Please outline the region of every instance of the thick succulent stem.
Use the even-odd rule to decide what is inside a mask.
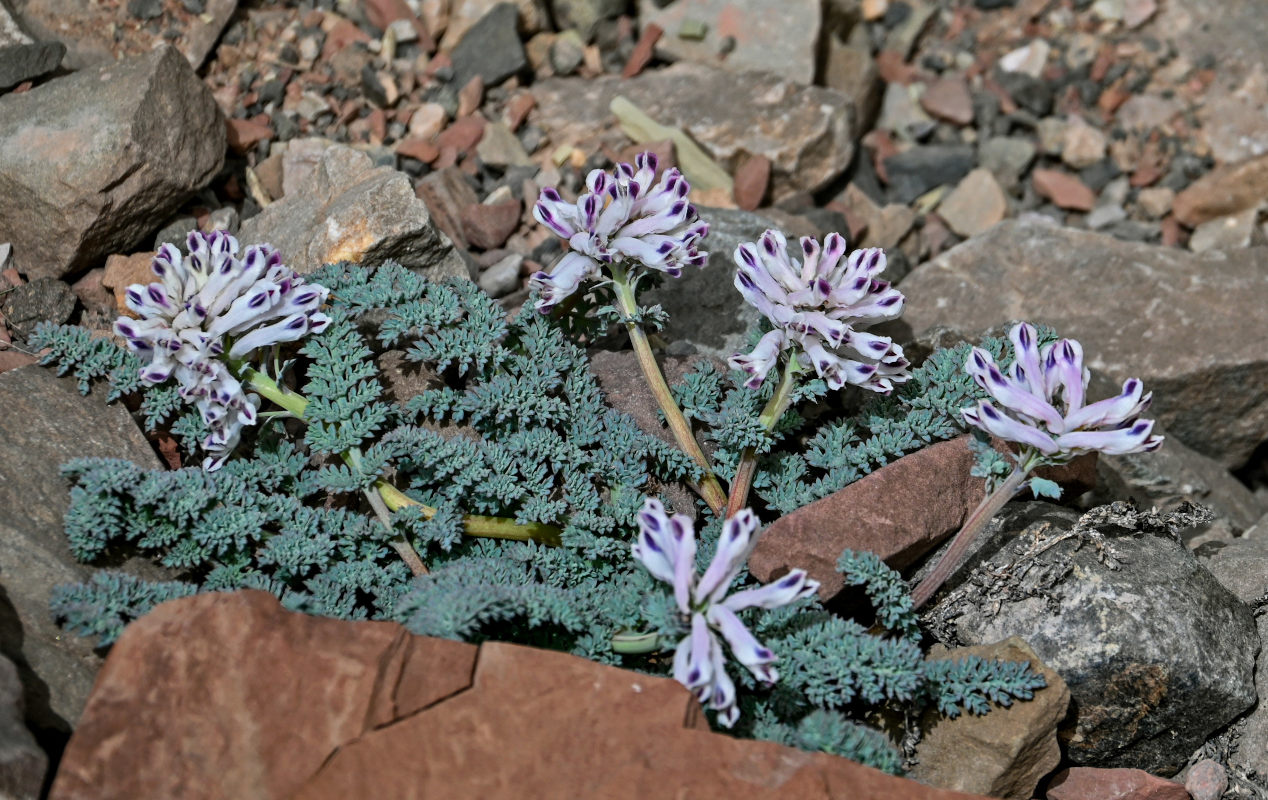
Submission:
[[[1018,491],[1024,482],[1030,469],[1020,463],[997,489],[985,497],[965,522],[933,569],[915,589],[912,596],[914,610],[922,607],[962,563],[970,546],[984,527]]]
[[[638,361],[650,389],[665,416],[668,426],[680,448],[695,461],[703,473],[699,484],[694,487],[715,514],[722,514],[727,504],[727,498],[708,460],[695,438],[690,425],[676,402],[656,360],[646,333],[635,320],[638,309],[633,288],[623,267],[612,265],[610,269],[616,300]]]
[[[759,417],[759,423],[767,433],[771,432],[790,404],[795,383],[796,376],[800,371],[795,355],[793,355],[781,374],[778,386]],[[758,455],[755,447],[747,447],[742,454],[731,487],[726,513],[728,519],[747,506],[748,496],[757,466]]]

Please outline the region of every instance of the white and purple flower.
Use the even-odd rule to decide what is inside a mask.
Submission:
[[[1114,455],[1157,450],[1164,438],[1151,433],[1155,422],[1138,418],[1149,406],[1151,398],[1137,378],[1127,379],[1120,395],[1085,406],[1085,395],[1090,374],[1083,364],[1083,349],[1076,340],[1061,339],[1039,350],[1034,326],[1019,322],[1009,333],[1015,352],[1015,361],[1006,374],[1000,370],[989,353],[977,347],[972,350],[964,366],[975,382],[990,394],[993,400],[983,400],[961,412],[966,422],[1000,438],[1025,446],[1021,458],[1041,458],[1049,463],[1060,463],[1078,455],[1093,451]]]
[[[174,376],[180,384],[180,395],[197,406],[210,431],[202,446],[210,454],[202,465],[210,471],[219,468],[240,439],[242,426],[256,424],[259,398],[246,392],[227,362],[243,360],[260,348],[291,341],[325,329],[331,320],[318,311],[330,292],[323,286],[308,283],[282,264],[280,255],[268,245],[250,246],[239,259],[237,239],[222,230],[206,234],[195,231],[188,235],[188,257],[173,244],[162,245],[150,266],[160,282],[130,285],[126,291],[126,305],[140,318],[120,317],[113,328],[146,363],[139,375],[146,383],[159,384]]]
[[[537,220],[569,243],[570,249],[549,273],[542,271],[532,276],[531,283],[542,291],[536,308],[545,313],[577,290],[584,280],[601,276],[602,267],[615,261],[629,262],[678,277],[685,266],[704,266],[708,254],[698,250],[699,241],[707,234],[708,225],[698,219],[694,206],[686,199],[691,187],[677,169],[668,169],[653,187],[658,159],[651,151],[637,155],[634,165],[619,163],[612,174],[593,169],[586,178],[587,190],[574,204],[563,200],[555,187],[544,187],[532,212]]]
[[[861,328],[900,316],[905,297],[878,276],[886,267],[886,257],[878,247],[855,251],[846,256],[846,242],[838,232],[827,235],[822,245],[811,236],[799,240],[803,259],[800,263],[788,257],[786,237],[778,230],[767,230],[756,243],[741,243],[734,253],[737,269],[734,284],[748,301],[774,325],[751,353],[731,356],[730,365],[749,374],[749,387],[759,386],[784,350],[795,347],[800,362],[811,366],[832,390],[851,384],[886,394],[910,377],[902,349],[887,337],[861,332]]]
[[[794,570],[773,583],[727,595],[730,585],[748,558],[758,525],[757,517],[747,508],[726,521],[713,559],[703,576],[696,577],[696,544],[693,523],[682,513],[669,518],[661,502],[648,498],[639,515],[640,532],[632,553],[654,577],[672,585],[678,609],[690,631],[675,648],[673,677],[693,692],[700,702],[715,710],[722,725],[732,727],[739,716],[735,684],[725,670],[725,657],[717,633],[726,641],[733,658],[744,666],[760,681],[770,685],[778,680],[774,653],[759,643],[735,613],[753,607],[773,609],[812,595],[820,586],[802,570]]]

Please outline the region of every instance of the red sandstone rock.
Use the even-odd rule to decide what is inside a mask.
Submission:
[[[514,199],[504,202],[490,204],[476,203],[467,205],[461,213],[461,222],[466,239],[471,244],[484,250],[491,250],[502,246],[519,224],[521,208],[520,201]]]
[[[733,197],[738,207],[751,212],[761,206],[769,185],[771,166],[770,160],[759,154],[746,159],[735,172],[733,187]]]
[[[954,74],[942,78],[929,84],[919,101],[924,110],[934,117],[959,125],[968,125],[974,120],[974,111],[968,85],[963,76]]]
[[[1049,200],[1059,207],[1065,209],[1083,211],[1089,211],[1095,206],[1096,196],[1078,177],[1058,170],[1044,169],[1035,169],[1032,174],[1035,190],[1041,196]]]
[[[1190,795],[1182,785],[1157,777],[1139,769],[1105,769],[1078,767],[1062,771],[1053,780],[1047,791],[1047,800],[1190,800]]]
[[[232,118],[227,120],[227,140],[231,149],[240,154],[248,153],[257,143],[271,138],[275,135],[273,129],[264,119],[258,118],[244,119]]]
[[[1174,198],[1172,209],[1175,216],[1181,223],[1193,228],[1210,220],[1234,214],[1257,205],[1268,199],[1268,154],[1237,163],[1220,167],[1191,184]]]
[[[125,294],[127,286],[138,283],[147,284],[157,279],[150,266],[156,253],[144,252],[128,256],[122,255],[112,255],[107,258],[104,273],[102,277],[102,285],[107,289],[112,289],[119,312],[130,313],[125,304]]]

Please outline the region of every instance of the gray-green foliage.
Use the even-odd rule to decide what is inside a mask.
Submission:
[[[104,569],[85,583],[59,589],[53,609],[69,628],[113,642],[127,622],[163,600],[199,591],[256,588],[275,593],[288,608],[349,619],[397,619],[417,633],[473,641],[492,638],[535,644],[663,675],[666,658],[617,656],[609,643],[618,630],[655,631],[667,645],[685,632],[671,597],[629,554],[643,498],[699,474],[690,459],[606,404],[582,348],[558,324],[527,311],[510,320],[502,308],[467,281],[432,282],[392,263],[377,269],[332,264],[311,278],[332,290],[331,325],[301,347],[296,365],[307,425],[279,420],[265,423],[217,473],[195,468],[152,472],[115,459],[79,459],[63,468],[73,488],[65,526],[72,551],[85,562],[141,551],[177,573],[179,579],[156,584]],[[1037,685],[1034,673],[984,661],[965,667],[925,664],[902,579],[874,556],[846,553],[839,564],[848,582],[865,587],[885,631],[877,634],[810,601],[772,611],[747,610],[743,620],[780,658],[781,681],[768,691],[739,668],[743,732],[898,770],[899,759],[880,734],[857,723],[857,711],[871,704],[934,704],[948,715],[1027,695]],[[938,352],[893,398],[870,399],[857,414],[802,416],[796,403],[768,436],[755,422],[773,382],[755,391],[705,365],[675,389],[685,409],[713,440],[720,473],[728,477],[745,446],[766,453],[755,485],[768,517],[825,495],[906,452],[961,432],[958,411],[977,391],[960,370],[965,349]],[[43,327],[35,342],[85,387],[105,379],[113,396],[140,393],[144,423],[166,427],[192,447],[203,434],[201,424],[168,386],[141,387],[134,357],[75,328]],[[366,511],[357,493],[382,477],[438,512],[428,519],[417,506],[392,513],[392,528],[404,531],[431,571],[414,581],[390,545],[391,533]],[[558,526],[562,547],[464,536],[463,514],[480,514]],[[395,347],[432,377],[428,388],[400,402],[386,395],[374,354]],[[801,408],[826,400],[823,382],[809,379],[797,393]],[[710,558],[721,524],[702,520],[700,561]],[[1006,342],[987,345],[1001,356]]]

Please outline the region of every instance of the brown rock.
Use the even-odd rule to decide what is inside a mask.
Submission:
[[[765,156],[758,155],[750,157],[741,163],[734,175],[733,197],[737,206],[742,209],[752,211],[760,207],[766,194],[770,179],[771,163]]]
[[[507,102],[504,114],[504,122],[512,132],[517,131],[537,103],[531,92],[525,90],[517,93]]]
[[[920,98],[920,104],[931,116],[959,125],[968,125],[974,120],[974,110],[967,82],[962,75],[950,74],[930,83]]]
[[[87,310],[103,310],[111,312],[116,311],[116,298],[104,285],[105,270],[101,267],[91,270],[70,286],[71,290]]]
[[[158,280],[150,267],[156,252],[141,252],[129,256],[113,255],[107,258],[102,278],[103,287],[113,291],[114,300],[118,310],[124,313],[129,313],[125,304],[125,293],[128,286],[134,284],[146,284]]]
[[[970,237],[983,232],[1004,218],[1008,209],[1007,198],[990,170],[979,168],[969,173],[938,206],[938,213],[951,229],[961,236]]]
[[[1234,214],[1259,205],[1268,199],[1268,153],[1242,162],[1221,167],[1204,176],[1176,195],[1172,207],[1173,214],[1183,224],[1191,228],[1213,219]]]
[[[1106,236],[1027,221],[1006,221],[915,269],[899,286],[908,299],[902,319],[917,336],[939,324],[964,331],[984,330],[1020,318],[1053,326],[1061,335],[1081,341],[1092,369],[1120,382],[1137,376],[1154,395],[1150,413],[1188,446],[1231,467],[1239,467],[1268,436],[1268,360],[1261,343],[1268,340],[1268,274],[1261,268],[1266,255],[1261,247],[1223,253],[1193,254],[1171,248],[1124,242]]]
[[[429,164],[435,161],[439,156],[440,151],[435,144],[419,139],[404,139],[397,142],[395,152],[400,156],[408,157]]]
[[[1157,777],[1139,769],[1104,769],[1084,767],[1075,767],[1061,772],[1054,778],[1047,791],[1047,800],[1190,800],[1190,795],[1182,785]]]
[[[1039,195],[1049,200],[1059,207],[1067,210],[1090,211],[1095,205],[1096,195],[1077,177],[1058,170],[1046,169],[1035,169],[1032,174],[1034,188]]]
[[[1226,770],[1218,761],[1209,758],[1198,762],[1189,771],[1184,785],[1193,800],[1220,800],[1224,795],[1228,787],[1228,778]]]
[[[424,51],[429,53],[435,50],[435,42],[425,24],[413,12],[404,0],[366,0],[364,7],[368,21],[375,27],[381,30],[386,30],[391,23],[398,20],[407,20],[413,28],[419,38],[419,44]]]
[[[436,137],[435,143],[439,148],[452,147],[461,153],[471,152],[479,142],[484,132],[485,121],[477,115],[472,115],[455,120]]]
[[[654,47],[664,33],[664,29],[652,21],[644,26],[642,32],[622,70],[622,78],[631,78],[639,74],[651,60],[654,54]]]
[[[228,145],[237,153],[244,154],[261,141],[271,139],[275,134],[271,126],[266,122],[256,118],[246,119],[232,118],[226,120]]]
[[[1009,707],[994,705],[987,714],[981,716],[965,713],[953,720],[931,711],[922,718],[923,737],[916,749],[918,764],[910,775],[923,782],[944,788],[980,793],[1010,800],[1030,800],[1039,781],[1061,763],[1061,752],[1057,737],[1057,727],[1066,714],[1070,699],[1069,689],[1058,673],[1043,663],[1023,639],[1013,637],[996,644],[948,650],[940,645],[931,650],[930,660],[956,660],[973,656],[989,660],[1029,662],[1031,669],[1045,677],[1048,686],[1037,691],[1031,700],[1015,702]]]
[[[1082,169],[1101,161],[1105,156],[1108,144],[1106,135],[1075,115],[1063,131],[1061,149],[1062,162],[1075,169]]]
[[[480,75],[475,75],[458,91],[458,106],[456,116],[461,119],[470,115],[480,108],[484,95],[484,82]]]
[[[424,201],[438,228],[459,246],[465,249],[468,245],[462,226],[461,218],[463,209],[479,201],[475,192],[460,169],[450,166],[435,170],[424,177],[417,186],[417,196]]]
[[[422,103],[411,115],[409,123],[409,137],[431,142],[443,129],[447,119],[447,113],[442,105],[435,103]]]
[[[33,356],[24,352],[0,346],[0,373],[31,365],[37,363],[37,359]]]
[[[410,635],[393,623],[342,621],[287,612],[263,591],[206,594],[164,604],[128,628],[111,652],[49,795],[53,799],[116,797],[246,798],[449,797],[513,798],[546,797],[644,798],[680,794],[698,798],[849,798],[853,800],[982,800],[886,775],[841,758],[710,733],[691,694],[675,681],[601,665],[568,655],[497,642],[477,646]]]
[[[484,250],[491,250],[502,245],[519,224],[521,205],[519,200],[513,199],[508,201],[492,204],[474,203],[465,207],[461,214],[461,221],[465,237],[470,244]]]

